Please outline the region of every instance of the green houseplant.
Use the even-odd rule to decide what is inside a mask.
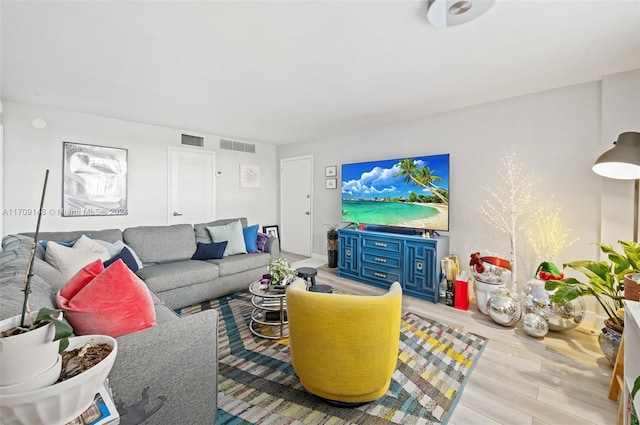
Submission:
[[[604,244],[599,245],[602,252],[607,255],[609,261],[581,260],[563,264],[564,268],[570,268],[585,275],[588,280],[583,282],[571,277],[560,280],[550,280],[546,282],[545,288],[555,292],[552,296],[553,301],[558,303],[570,301],[581,296],[594,296],[612,322],[619,326],[623,326],[623,320],[620,316],[618,310],[623,307],[624,291],[624,280],[626,275],[636,272],[640,272],[640,243],[619,239],[618,243],[622,249],[622,253],[615,250],[612,245]]]
[[[618,242],[623,252],[616,251],[613,246],[606,244],[599,244],[601,251],[607,255],[609,261],[581,260],[563,264],[564,268],[569,268],[581,273],[586,277],[587,281],[581,281],[573,277],[569,277],[558,280],[548,280],[545,284],[545,290],[554,291],[549,298],[559,304],[568,302],[582,296],[594,296],[608,317],[605,321],[605,326],[598,338],[601,349],[611,364],[615,363],[624,325],[623,316],[624,283],[625,277],[631,273],[639,271],[640,263],[640,245],[636,242],[624,240],[619,240]]]
[[[291,282],[297,274],[297,272],[287,260],[282,258],[275,260],[270,260],[268,263],[268,272],[270,276],[270,280],[271,284],[280,285],[285,285]]]

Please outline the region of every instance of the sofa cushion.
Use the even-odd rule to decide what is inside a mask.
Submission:
[[[72,247],[65,246],[52,242],[48,244],[45,256],[45,260],[54,267],[61,272],[63,276],[69,279],[84,266],[98,259],[104,261],[110,258],[107,249],[83,235]]]
[[[218,259],[223,258],[225,250],[227,245],[227,240],[222,242],[214,243],[206,243],[198,242],[196,251],[191,258],[193,260],[197,260]]]
[[[259,226],[258,224],[250,226],[243,228],[243,233],[246,250],[247,252],[252,253],[258,252],[257,241],[257,237]]]
[[[211,235],[213,242],[219,242],[228,241],[224,254],[226,256],[247,253],[242,228],[240,220],[221,226],[208,227],[207,229]]]
[[[258,232],[256,238],[256,245],[258,252],[264,252],[266,243],[270,236],[266,234],[261,232]]]
[[[212,263],[219,266],[219,276],[225,276],[235,274],[258,268],[265,267],[265,273],[268,262],[271,258],[270,254],[262,253],[252,253],[248,254],[244,254],[224,257],[223,259],[206,260],[208,263]]]
[[[129,269],[133,272],[139,271],[138,265],[131,251],[125,246],[120,252],[108,260],[104,262],[104,268],[109,266],[118,260],[121,259]]]
[[[205,223],[199,223],[194,225],[194,231],[197,242],[209,243],[213,242],[210,234],[207,229],[207,227],[219,226],[228,224],[238,220],[240,220],[242,227],[246,227],[248,224],[247,218],[241,217],[240,218],[224,219],[216,220],[211,222]]]
[[[75,241],[80,238],[84,234],[91,234],[92,239],[98,239],[110,242],[114,242],[118,240],[122,240],[122,231],[118,229],[106,229],[104,230],[66,231],[56,232],[40,232],[38,236],[39,240],[70,242]],[[45,250],[40,246],[38,246],[36,252],[38,258],[44,259]],[[27,232],[19,234],[33,238],[34,237],[34,233]]]
[[[103,334],[116,337],[147,328],[155,325],[155,309],[149,291],[145,284],[126,266],[122,260],[119,260],[95,276],[95,273],[102,268],[102,261],[97,261],[89,265],[75,275],[57,294],[57,300],[58,306],[66,311],[66,317],[73,327],[75,335]]]
[[[168,263],[147,266],[136,273],[140,278],[142,278],[152,291],[159,293],[168,290],[192,285],[192,284],[204,282],[212,280],[219,276],[219,269],[217,265],[208,262],[217,260],[200,261],[196,260],[186,260]]]
[[[114,257],[120,253],[121,253],[124,248],[127,248],[134,259],[137,265],[137,269],[133,271],[136,271],[144,266],[139,258],[133,249],[127,245],[121,240],[116,241],[112,243],[107,241],[101,240],[95,240],[103,246],[108,250],[111,257]]]
[[[179,225],[161,226],[144,226],[128,228],[123,231],[124,242],[129,245],[138,256],[145,266],[148,264],[157,264],[190,259],[196,249],[193,227],[188,224],[177,224]]]

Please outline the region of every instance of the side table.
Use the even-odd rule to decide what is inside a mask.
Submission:
[[[250,285],[249,290],[252,295],[251,301],[254,308],[251,314],[251,319],[249,325],[250,331],[255,335],[259,337],[271,339],[280,339],[289,337],[288,328],[288,321],[286,315],[286,296],[285,292],[273,292],[268,290],[268,285],[264,284],[260,281],[256,281]]]

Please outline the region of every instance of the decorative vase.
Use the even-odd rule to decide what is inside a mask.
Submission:
[[[612,366],[614,367],[624,328],[612,322],[611,319],[606,319],[604,328],[602,328],[602,333],[599,335],[598,340],[600,347],[603,353]]]
[[[58,360],[59,342],[53,341],[55,334],[55,327],[51,322],[30,331],[16,335],[0,338],[0,375],[2,379],[2,386],[14,385],[31,380],[42,375],[53,367]],[[12,329],[20,324],[21,316],[19,315],[0,321],[0,331]],[[31,323],[32,318],[27,317],[27,322]],[[50,384],[42,383],[43,387]]]
[[[624,276],[624,298],[628,300],[636,301],[640,301],[640,283],[634,279],[634,273],[630,273]]]
[[[327,242],[328,264],[328,268],[338,268],[338,232],[327,232]]]
[[[68,350],[82,347],[86,342],[92,339],[96,344],[105,342],[113,348],[108,356],[91,368],[64,381],[33,391],[7,395],[0,395],[0,416],[4,423],[13,424],[47,425],[58,424],[65,424],[78,416],[88,408],[107,377],[115,361],[117,353],[117,342],[114,338],[103,335],[89,335],[71,338]]]

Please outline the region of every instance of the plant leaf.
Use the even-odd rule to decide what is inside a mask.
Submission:
[[[636,242],[624,240],[619,240],[618,242],[628,259],[629,267],[633,269],[632,271],[640,271],[639,264],[640,266],[640,243]]]

